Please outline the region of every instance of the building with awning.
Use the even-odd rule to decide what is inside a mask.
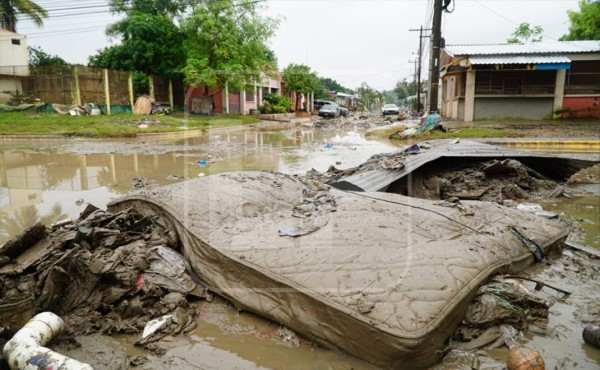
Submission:
[[[586,117],[600,117],[600,40],[584,41],[538,42],[527,44],[502,44],[448,45],[443,49],[441,60],[442,98],[441,110],[444,117],[468,121],[490,119],[536,119]]]

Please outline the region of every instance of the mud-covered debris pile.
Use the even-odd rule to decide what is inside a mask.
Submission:
[[[552,196],[559,184],[555,181],[549,179],[518,161],[513,159],[494,160],[481,163],[462,169],[450,169],[427,175],[438,177],[441,198],[456,197],[463,199],[476,199],[492,201],[498,201],[504,199],[524,199],[546,197]]]
[[[188,304],[187,297],[210,298],[210,294],[196,277],[190,274],[183,257],[176,252],[178,241],[176,236],[159,216],[143,216],[132,210],[127,210],[113,214],[89,205],[77,221],[65,221],[48,228],[37,224],[0,248],[0,325],[0,333],[7,336],[17,330],[38,311],[51,311],[62,316],[75,334],[106,333],[139,333],[152,318],[169,314],[160,332],[178,333],[193,329],[195,310]],[[147,344],[164,336],[151,332],[140,343]]]
[[[462,199],[472,199],[501,202],[505,200],[548,198],[562,195],[562,186],[556,181],[550,179],[539,173],[517,160],[511,159],[503,160],[495,160],[478,163],[463,169],[451,169],[439,171],[435,173],[430,172],[424,174],[424,188],[430,187],[429,191],[439,192],[439,198],[444,199],[455,197]]]
[[[405,160],[407,156],[429,149],[430,145],[426,143],[416,144],[401,151],[390,153],[375,154],[366,161],[355,167],[343,170],[338,169],[334,166],[330,166],[327,171],[322,173],[314,169],[308,170],[304,177],[309,180],[317,181],[327,184],[336,182],[345,177],[350,176],[358,172],[364,172],[372,170],[383,169],[393,171],[400,170],[405,167]]]
[[[497,348],[506,346],[512,349],[519,346],[519,341],[524,339],[523,332],[532,331],[538,333],[544,333],[548,328],[549,307],[555,302],[565,297],[567,293],[544,285],[540,282],[531,282],[535,287],[530,288],[525,285],[522,278],[497,276],[479,288],[474,299],[468,307],[460,326],[452,337],[450,348],[469,351],[481,348]]]

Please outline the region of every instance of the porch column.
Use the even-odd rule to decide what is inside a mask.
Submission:
[[[224,88],[222,91],[223,111],[223,113],[228,114],[229,112],[229,94],[228,87],[226,84]]]
[[[475,82],[476,76],[476,71],[467,71],[466,82],[464,109],[464,121],[469,122],[473,121],[474,117]]]
[[[560,68],[557,72],[556,77],[554,97],[553,110],[552,115],[554,119],[558,119],[562,117],[562,114],[557,114],[553,112],[555,112],[562,109],[563,104],[565,87],[566,75],[566,70]]]
[[[257,99],[257,103],[258,105],[262,105],[263,101],[262,90],[262,80],[260,80],[257,87],[258,91]]]
[[[259,109],[258,108],[260,104],[260,103],[258,99],[258,88],[256,82],[254,84],[254,95],[255,105],[255,109]]]
[[[240,114],[245,115],[246,113],[246,91],[244,87],[241,91],[240,89]]]

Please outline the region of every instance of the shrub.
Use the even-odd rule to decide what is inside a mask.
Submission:
[[[288,112],[292,104],[292,100],[287,97],[274,94],[270,93],[265,96],[263,103],[259,108],[260,112],[264,114],[275,113],[284,113]]]

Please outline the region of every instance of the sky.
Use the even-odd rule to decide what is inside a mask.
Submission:
[[[280,69],[291,63],[301,63],[309,66],[321,76],[335,79],[345,87],[354,88],[365,82],[377,90],[390,90],[403,78],[413,79],[414,65],[419,43],[418,33],[408,29],[431,28],[432,0],[268,0],[262,12],[266,16],[279,17],[281,21],[277,32],[269,44],[278,57]],[[443,36],[447,44],[503,43],[522,21],[544,28],[544,41],[555,41],[569,30],[567,9],[578,10],[578,0],[453,0],[454,11],[443,15]],[[69,63],[86,64],[90,55],[118,40],[109,40],[103,30],[118,18],[110,14],[105,0],[72,1],[68,0],[36,0],[38,4],[50,10],[50,17],[40,29],[27,20],[19,21],[16,31],[27,36],[29,45],[39,47],[47,53],[60,56]],[[423,77],[427,77],[428,52],[423,57]],[[424,39],[424,49],[427,49],[428,39]]]

